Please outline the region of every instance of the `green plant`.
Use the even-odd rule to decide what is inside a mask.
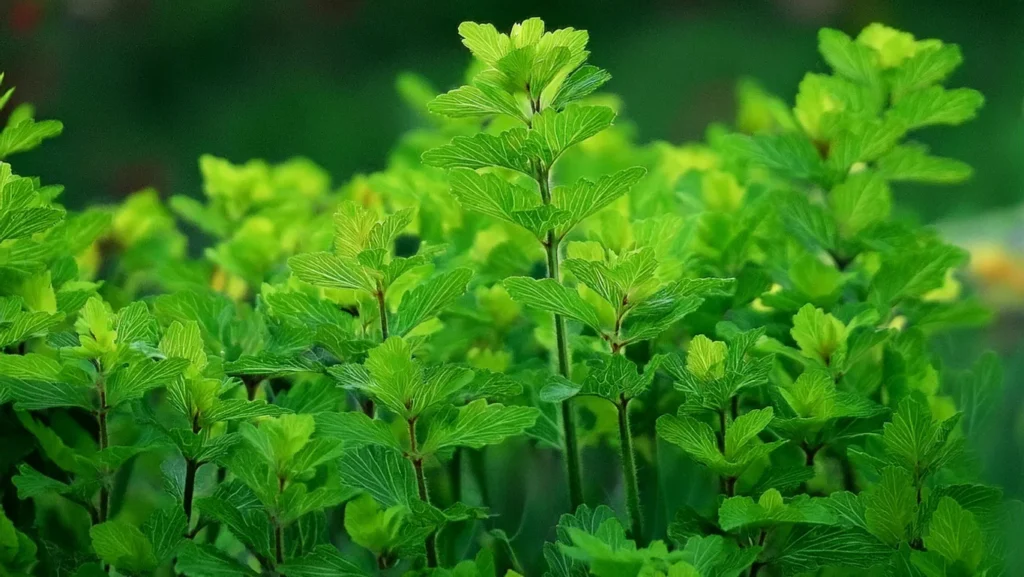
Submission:
[[[979,481],[979,464],[970,456],[1002,387],[999,362],[991,353],[963,372],[944,367],[931,345],[934,335],[985,324],[989,313],[967,295],[956,274],[967,255],[922,226],[893,213],[894,182],[956,183],[970,176],[970,169],[906,139],[920,127],[967,122],[983,103],[978,92],[942,87],[961,59],[959,48],[872,24],[856,38],[823,29],[818,47],[834,73],[806,75],[792,108],[749,81],[740,85],[736,127],[713,126],[702,145],[638,144],[617,117],[618,100],[596,92],[612,77],[588,62],[587,33],[529,19],[505,34],[488,25],[464,23],[459,31],[475,60],[467,85],[439,95],[417,76],[402,76],[398,88],[424,124],[403,138],[385,169],[334,189],[323,171],[307,160],[236,165],[210,156],[200,159],[206,202],[142,191],[120,205],[70,213],[55,201],[60,191],[0,163],[0,389],[5,421],[0,566],[9,575],[355,575],[415,573],[493,577],[499,574],[732,576],[864,573],[913,577],[1014,574],[1004,559],[1008,526],[1020,518],[1020,504]],[[34,147],[61,129],[21,106],[0,135],[0,159]],[[190,258],[174,215],[211,239],[201,258]]]

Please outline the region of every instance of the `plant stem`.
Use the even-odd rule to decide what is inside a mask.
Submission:
[[[198,468],[197,463],[191,459],[186,459],[186,465],[183,498],[183,507],[187,522],[187,527],[191,525],[191,518],[196,474]]]
[[[720,433],[717,439],[718,441],[718,448],[721,453],[725,454],[725,447],[726,425],[727,425],[726,418],[726,414],[724,409],[722,409],[718,412],[720,428]]]
[[[644,546],[643,527],[643,519],[639,494],[639,490],[633,443],[629,415],[629,399],[621,395],[617,405],[622,465],[626,494],[626,503],[631,526],[631,536],[640,548]]]
[[[385,290],[379,282],[377,288],[374,294],[378,308],[378,312],[381,334],[381,343],[385,342],[389,337],[389,328],[386,303],[385,300]],[[372,399],[367,398],[363,401],[362,406],[363,412],[372,419],[375,415],[375,407]]]
[[[423,467],[423,460],[417,453],[416,418],[414,417],[407,420],[410,442],[410,452],[409,457],[414,467],[418,490],[419,499],[429,505],[429,494]],[[426,541],[427,566],[433,568],[438,567],[436,547],[436,532],[432,532],[427,536]]]
[[[186,466],[183,495],[183,507],[187,522],[186,527],[190,527],[194,493],[195,481],[199,463],[191,458],[185,458]],[[198,413],[193,416],[192,423],[192,430],[193,434],[197,434],[201,431],[200,416]]]
[[[98,442],[100,451],[105,450],[109,445],[107,418],[107,413],[108,409],[106,399],[105,384],[101,376],[97,384],[99,394],[100,406],[97,416],[98,428]],[[105,481],[101,483],[99,495],[99,500],[98,517],[101,524],[107,520],[109,502],[109,490]]]
[[[284,541],[283,530],[277,518],[273,518],[274,526],[275,550],[275,569],[276,565],[284,564]],[[284,493],[285,478],[279,477],[279,495]]]
[[[571,510],[574,511],[584,502],[583,497],[580,458],[576,433],[575,420],[571,398],[561,402],[561,410],[565,447],[565,457],[568,480]],[[556,351],[559,374],[566,379],[571,379],[571,360],[565,321],[563,315],[555,314],[553,318],[556,336]],[[559,267],[559,239],[554,230],[550,230],[544,243],[547,259],[547,277],[561,283]],[[551,198],[549,176],[549,169],[542,167],[537,171],[537,180],[544,203],[549,205]]]

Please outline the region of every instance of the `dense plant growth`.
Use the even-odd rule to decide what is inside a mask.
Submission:
[[[61,189],[0,164],[0,394],[5,415],[0,565],[3,575],[361,575],[419,572],[485,577],[511,573],[557,577],[836,575],[950,576],[1006,574],[1003,535],[1019,507],[980,481],[971,452],[1002,383],[994,354],[964,372],[943,368],[929,346],[935,334],[985,323],[989,314],[964,293],[956,274],[967,255],[893,210],[893,184],[905,181],[946,184],[968,179],[970,168],[908,139],[920,128],[970,121],[983,102],[977,91],[942,86],[961,61],[959,48],[874,24],[854,38],[823,29],[818,47],[832,72],[805,75],[792,107],[749,82],[740,86],[736,127],[714,126],[700,145],[636,144],[627,123],[613,125],[620,102],[597,92],[612,76],[588,62],[586,31],[549,30],[532,18],[501,34],[491,25],[464,23],[458,30],[475,59],[466,86],[438,95],[419,77],[402,76],[398,87],[424,122],[399,143],[385,170],[335,187],[310,161],[232,163],[212,156],[200,158],[206,200],[142,191],[116,206],[68,212],[57,201]],[[33,148],[62,129],[24,106],[14,109],[0,138],[0,159]],[[207,238],[200,256],[188,243]]]

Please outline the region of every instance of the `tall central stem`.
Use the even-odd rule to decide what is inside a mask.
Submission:
[[[571,508],[574,512],[583,502],[581,470],[572,399],[567,399],[561,403],[561,411],[565,444],[565,455]],[[553,318],[556,338],[556,352],[559,374],[566,379],[571,379],[571,360],[565,321],[563,315],[555,314]],[[560,275],[559,238],[554,230],[550,230],[547,235],[545,246],[547,258],[547,277],[561,283]],[[542,166],[537,172],[537,179],[544,204],[550,204],[551,196],[549,179],[550,173],[549,168]]]

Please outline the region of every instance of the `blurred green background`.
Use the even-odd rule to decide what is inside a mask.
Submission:
[[[39,117],[63,120],[66,134],[19,159],[19,170],[68,187],[64,201],[71,207],[117,200],[144,186],[155,186],[164,194],[201,194],[197,158],[207,152],[238,162],[257,157],[276,162],[301,154],[325,166],[339,183],[356,173],[381,169],[397,136],[415,124],[416,115],[402,104],[394,88],[397,73],[414,70],[444,90],[458,83],[470,58],[459,42],[456,27],[464,19],[491,22],[503,29],[528,16],[540,16],[551,26],[589,29],[593,61],[614,74],[609,89],[622,95],[642,141],[662,139],[675,143],[700,139],[708,123],[733,119],[735,81],[748,75],[790,101],[804,72],[826,69],[816,52],[816,29],[827,25],[853,33],[873,21],[962,45],[966,63],[951,83],[980,89],[988,100],[979,118],[963,127],[932,129],[921,135],[937,154],[964,159],[976,168],[976,176],[966,184],[946,188],[901,186],[896,190],[898,203],[930,222],[954,220],[957,241],[988,237],[1017,250],[1024,247],[1024,2],[993,0],[782,0],[741,2],[737,0],[596,0],[492,2],[465,0],[435,2],[335,0],[1,0],[0,5],[0,67],[18,88],[14,102],[35,102]],[[996,347],[1007,361],[1007,386],[998,437],[981,450],[990,478],[1018,497],[1024,496],[1023,292],[1018,302],[1006,301],[994,327],[983,335],[957,335],[940,344],[947,362],[961,367],[980,348]]]
[[[537,14],[554,27],[572,26],[590,30],[593,59],[614,74],[609,89],[624,96],[627,116],[636,123],[642,140],[665,139],[676,143],[700,138],[707,123],[732,119],[736,78],[749,75],[789,100],[805,71],[825,69],[815,50],[817,28],[831,25],[855,34],[865,24],[878,20],[916,34],[962,44],[966,62],[952,83],[977,88],[988,98],[981,116],[966,127],[929,130],[925,137],[937,153],[961,158],[978,169],[972,183],[954,188],[900,189],[899,197],[929,220],[1015,205],[1024,197],[1024,4],[1018,0],[971,2],[948,0],[775,0],[771,1],[601,0],[490,2],[463,0],[436,2],[342,0],[3,0],[0,55],[10,83],[19,85],[15,99],[36,102],[41,117],[54,117],[66,122],[65,136],[21,160],[22,169],[67,186],[70,206],[117,198],[150,184],[167,193],[199,193],[197,157],[206,152],[238,161],[259,157],[275,161],[302,154],[325,166],[338,179],[382,167],[389,147],[414,119],[393,90],[396,74],[407,69],[425,75],[440,89],[454,86],[469,60],[455,29],[462,20],[489,21],[501,27]]]

